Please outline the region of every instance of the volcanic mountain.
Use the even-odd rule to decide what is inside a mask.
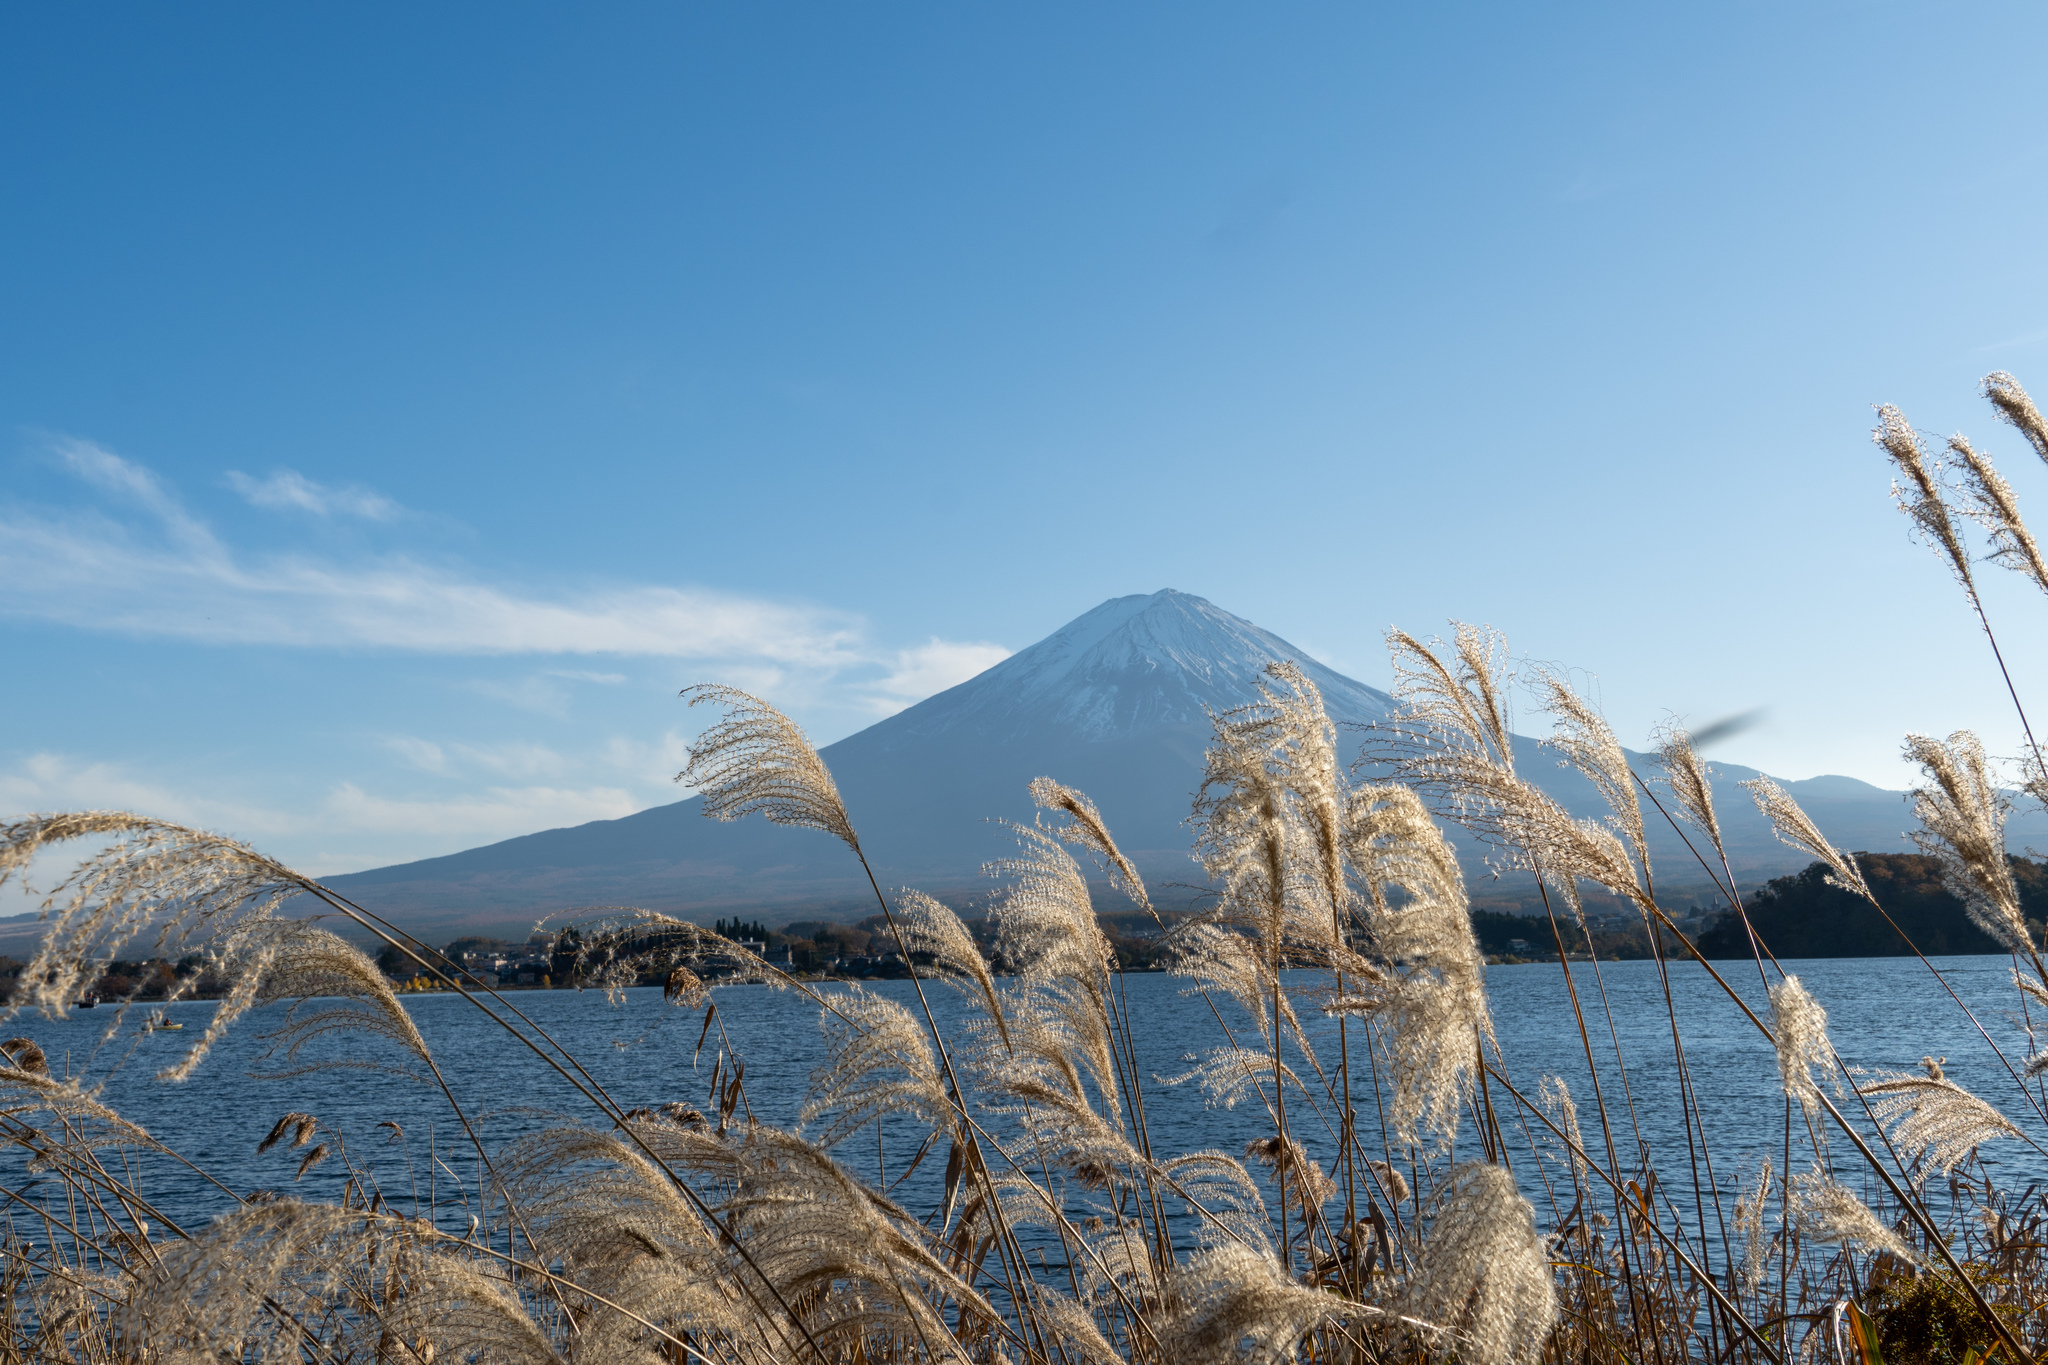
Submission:
[[[1394,704],[1388,695],[1327,668],[1277,636],[1196,596],[1168,590],[1113,599],[966,682],[822,749],[883,887],[914,885],[940,895],[990,886],[978,868],[1016,847],[997,819],[1030,820],[1029,780],[1044,774],[1089,793],[1148,881],[1197,883],[1186,821],[1211,729],[1208,714],[1252,700],[1261,671],[1274,660],[1294,660],[1318,686],[1350,757]],[[772,825],[758,816],[728,824],[701,818],[701,800],[693,798],[619,819],[542,832],[454,854],[330,879],[343,892],[412,929],[494,931],[554,910],[630,904],[700,918],[740,911],[770,919],[860,917],[874,910],[865,878],[847,848],[827,834]],[[1785,784],[1841,847],[1899,851],[1910,817],[1899,796],[1842,776]],[[1744,878],[1798,871],[1809,860],[1778,843],[1735,782],[1755,772],[1717,764],[1716,793],[1731,857]],[[1521,740],[1517,765],[1578,814],[1604,811],[1590,785],[1530,740]],[[1705,882],[1696,862],[1667,827],[1652,837],[1652,854],[1672,881]]]

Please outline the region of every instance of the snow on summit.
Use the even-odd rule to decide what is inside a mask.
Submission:
[[[1207,724],[1207,710],[1223,710],[1255,699],[1260,673],[1273,661],[1297,662],[1322,690],[1334,720],[1368,722],[1384,715],[1392,700],[1385,694],[1328,669],[1285,640],[1192,594],[1166,590],[1111,599],[972,679],[903,712],[888,723],[923,737],[969,733],[982,740],[1019,740],[1056,733],[1064,739],[1104,740],[1156,725]]]

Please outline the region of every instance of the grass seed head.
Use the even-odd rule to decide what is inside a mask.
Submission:
[[[729,822],[757,811],[775,823],[830,832],[858,853],[860,845],[830,772],[802,730],[773,706],[739,689],[718,685],[697,685],[683,691],[691,706],[709,704],[723,708],[725,716],[702,733],[688,751],[689,762],[675,780],[697,788],[705,816]]]
[[[1850,857],[1834,848],[1794,799],[1770,778],[1761,776],[1742,783],[1763,815],[1768,819],[1780,841],[1804,852],[1828,866],[1827,883],[1873,901],[1868,885]]]
[[[1962,901],[1972,921],[2006,949],[2030,952],[2035,946],[2026,924],[2005,846],[2004,823],[2010,803],[2000,790],[1978,737],[1968,731],[1956,731],[1945,742],[1921,735],[1908,735],[1904,755],[1920,766],[1928,781],[1911,792],[1912,805],[1922,827],[1911,835],[1918,848],[1939,860],[1945,886]]]
[[[1861,1247],[1867,1250],[1888,1252],[1909,1264],[1917,1264],[1917,1258],[1899,1236],[1876,1216],[1853,1192],[1829,1178],[1818,1166],[1809,1172],[1792,1177],[1790,1199],[1793,1221],[1802,1234],[1814,1240]]]
[[[1787,976],[1769,991],[1778,1061],[1784,1091],[1789,1098],[1796,1099],[1810,1116],[1819,1106],[1821,1097],[1811,1071],[1816,1065],[1833,1070],[1833,1056],[1827,1035],[1827,1014],[1823,1007],[1804,989],[1797,976]]]
[[[2044,461],[2048,461],[2048,425],[2027,392],[2011,374],[2001,371],[1987,375],[1983,382],[1984,393],[1999,417],[2020,431]]]
[[[1893,1144],[1916,1156],[1924,1171],[1947,1175],[1981,1144],[2001,1137],[2021,1137],[2020,1130],[1993,1106],[1942,1076],[1938,1063],[1918,1071],[1879,1071],[1876,1079],[1857,1088],[1870,1101],[1877,1120],[1888,1128]]]
[[[1921,537],[1935,550],[1968,593],[1976,594],[1968,554],[1946,503],[1938,469],[1929,463],[1919,435],[1896,407],[1887,404],[1879,407],[1879,424],[1872,437],[1886,452],[1905,480],[1893,483],[1893,497]]]

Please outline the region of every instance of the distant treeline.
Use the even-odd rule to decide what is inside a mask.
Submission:
[[[1781,958],[1901,956],[1913,951],[1878,911],[1860,897],[1827,885],[1825,865],[1816,862],[1800,873],[1774,879],[1745,900],[1747,914],[1765,948]],[[1859,853],[1853,855],[1878,901],[1923,954],[1934,956],[2004,953],[2004,949],[1971,923],[1960,900],[1944,888],[1937,860],[1921,854]],[[1474,906],[1471,917],[1482,950],[1492,957],[1555,957],[1556,941],[1549,922],[1530,902]],[[1636,913],[1619,899],[1597,905],[1590,896],[1586,908],[1599,911],[1606,927],[1594,926],[1591,948],[1604,959],[1629,959],[1649,956],[1649,939]],[[2048,863],[2010,857],[2023,913],[2038,937],[2048,916]],[[1739,918],[1724,911],[1694,938],[1705,956],[1717,959],[1748,958],[1752,950]],[[1558,919],[1568,952],[1586,952],[1586,937],[1559,908]],[[1685,956],[1684,948],[1666,932],[1666,956]]]
[[[1823,864],[1816,863],[1796,875],[1774,879],[1745,902],[1749,918],[1765,946],[1780,958],[1894,956],[1912,953],[1896,931],[1864,899],[1826,884]],[[1859,853],[1853,855],[1878,901],[1919,949],[1928,956],[2003,953],[2004,949],[1970,923],[1961,901],[1943,887],[1938,861],[1927,855]],[[2048,912],[2048,865],[2012,856],[2009,860],[2019,890],[2022,911],[2037,935]],[[1726,913],[1699,941],[1703,954],[1716,958],[1748,957],[1752,952],[1738,918]]]

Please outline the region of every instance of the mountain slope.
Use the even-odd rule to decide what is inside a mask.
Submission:
[[[1171,591],[1112,599],[976,677],[822,749],[883,885],[912,884],[950,891],[985,884],[977,869],[1015,848],[993,818],[1032,819],[1026,783],[1047,774],[1089,792],[1113,822],[1118,838],[1148,874],[1188,880],[1186,817],[1209,732],[1206,708],[1224,709],[1250,698],[1261,670],[1273,660],[1296,659],[1322,690],[1334,719],[1361,726],[1386,715],[1391,698],[1310,660],[1289,643],[1194,596]],[[570,906],[620,904],[705,913],[739,907],[854,913],[871,893],[852,855],[831,836],[770,825],[758,818],[727,824],[705,820],[693,798],[621,819],[547,831],[452,855],[330,879],[339,888],[407,921],[480,927]]]
[[[1252,699],[1261,670],[1275,660],[1294,660],[1315,681],[1352,757],[1365,728],[1388,714],[1392,698],[1314,662],[1288,642],[1197,597],[1168,590],[1110,600],[1000,664],[823,750],[881,883],[948,893],[989,885],[977,869],[1015,848],[995,819],[1031,820],[1026,783],[1045,774],[1088,792],[1149,880],[1198,881],[1185,822],[1210,732],[1208,714]],[[498,930],[555,910],[598,905],[633,905],[707,917],[737,909],[783,918],[872,913],[871,894],[852,854],[829,835],[771,825],[758,817],[730,824],[704,820],[695,797],[617,820],[547,831],[443,857],[334,878],[334,885],[381,913],[421,929]],[[1839,844],[1852,849],[1899,850],[1910,819],[1899,795],[1839,776],[1786,784]],[[1731,859],[1744,879],[1797,871],[1807,860],[1777,842],[1735,782],[1755,771],[1719,764],[1715,788]],[[1528,739],[1517,741],[1517,765],[1578,815],[1605,813],[1590,785]],[[1669,827],[1652,835],[1653,854],[1666,880],[1695,885],[1705,876]],[[1485,872],[1469,847],[1473,875]]]

